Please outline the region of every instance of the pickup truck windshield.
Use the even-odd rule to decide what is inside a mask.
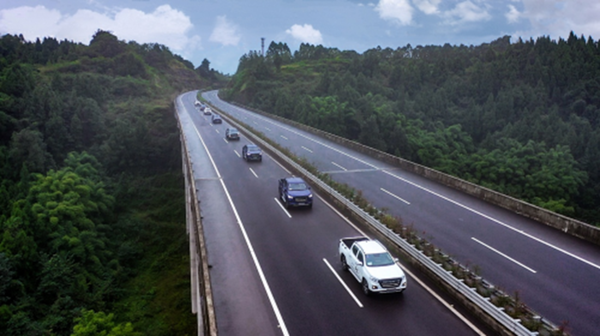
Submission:
[[[389,253],[376,253],[372,254],[367,254],[366,257],[366,265],[372,267],[393,265],[394,261],[392,257],[391,257]]]
[[[303,183],[290,183],[289,186],[289,190],[291,191],[295,191],[306,190],[307,188],[307,186]]]

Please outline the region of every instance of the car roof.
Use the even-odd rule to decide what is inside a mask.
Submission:
[[[365,240],[367,241],[363,241],[357,242],[366,254],[379,253],[384,253],[388,251],[381,245],[381,243],[376,240]]]
[[[285,179],[289,182],[287,183],[305,183],[305,182],[302,178],[298,177],[289,177]]]

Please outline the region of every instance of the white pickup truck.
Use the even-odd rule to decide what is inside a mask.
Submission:
[[[407,283],[406,277],[404,273],[397,263],[397,259],[393,258],[382,244],[378,241],[363,237],[350,237],[340,239],[339,246],[339,254],[343,269],[349,271],[362,286],[363,292],[367,295],[374,293],[387,293],[402,292],[406,289]]]

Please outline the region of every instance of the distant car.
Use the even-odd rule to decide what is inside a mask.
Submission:
[[[201,104],[197,99],[194,104],[196,106],[201,106]]]
[[[211,115],[212,113],[212,112],[210,108],[211,107],[204,107],[204,109],[202,109],[202,110],[205,116],[206,115]]]
[[[213,114],[211,119],[213,124],[221,124],[222,122],[222,120],[220,116],[216,114]]]
[[[259,146],[252,144],[248,144],[250,145],[244,145],[242,149],[242,158],[246,160],[247,161],[262,161],[262,151]]]
[[[226,138],[229,140],[240,140],[240,138],[239,131],[235,128],[227,128],[225,134]]]
[[[306,206],[312,209],[313,201],[313,195],[310,188],[302,178],[296,177],[287,177],[279,180],[279,197],[287,209],[293,206]]]

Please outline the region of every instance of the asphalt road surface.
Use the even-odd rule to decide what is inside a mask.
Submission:
[[[411,224],[426,238],[443,251],[473,269],[477,269],[484,278],[511,295],[518,295],[522,301],[547,319],[558,325],[564,324],[573,335],[599,335],[600,331],[600,249],[596,246],[541,224],[382,162],[306,132],[219,100],[216,91],[202,93],[210,103],[269,137],[297,155],[305,157],[321,171],[329,173],[335,180],[346,183],[358,190],[376,207],[389,209],[390,213],[401,217],[405,224]]]
[[[423,276],[407,267],[408,289],[402,294],[377,295],[366,297],[362,292],[359,284],[349,273],[342,271],[337,254],[339,238],[361,235],[360,231],[343,218],[316,194],[312,209],[285,209],[277,199],[277,180],[291,174],[266,154],[261,162],[247,162],[241,158],[241,147],[249,142],[243,135],[239,141],[227,141],[224,135],[228,123],[213,125],[208,117],[198,112],[193,106],[195,91],[182,95],[177,99],[183,132],[189,147],[207,244],[218,329],[221,335],[472,335],[491,333],[446,299],[442,293],[437,293]]]

